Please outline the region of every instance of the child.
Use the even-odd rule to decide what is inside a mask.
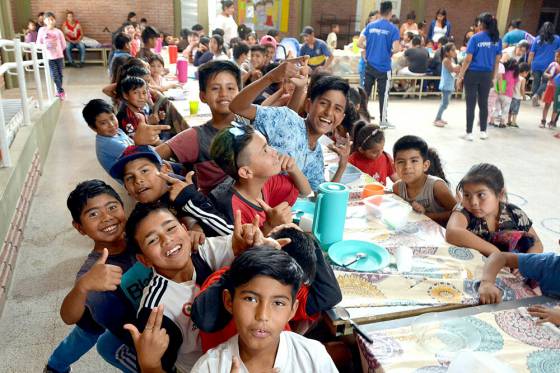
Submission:
[[[250,47],[250,67],[249,76],[245,83],[245,84],[249,84],[257,80],[262,77],[263,73],[263,69],[265,68],[266,64],[266,47],[259,45],[255,45]]]
[[[455,76],[460,70],[460,66],[456,65],[454,62],[457,56],[456,48],[454,43],[448,43],[443,46],[441,52],[443,57],[441,73],[441,79],[439,84],[439,88],[442,94],[442,98],[439,109],[434,122],[434,125],[438,127],[443,127],[448,123],[442,119],[443,112],[447,109],[451,97],[455,90]]]
[[[165,82],[164,77],[166,74],[166,70],[164,66],[164,61],[162,57],[158,54],[153,53],[147,60],[150,66],[150,70],[151,82],[153,82],[153,86],[157,91],[162,92],[166,91],[172,88],[182,88],[181,84],[175,84],[173,83],[169,84]]]
[[[446,240],[454,245],[476,249],[486,256],[495,252],[504,251],[536,253],[543,252],[542,244],[532,226],[532,222],[526,214],[515,205],[505,202],[505,193],[504,179],[500,170],[494,165],[482,163],[473,166],[460,182],[457,187],[457,193],[462,195],[461,202],[454,210],[447,225]]]
[[[416,136],[403,136],[395,143],[393,149],[393,156],[395,160],[396,171],[400,180],[393,185],[393,192],[410,203],[415,211],[425,215],[442,225],[446,224],[456,203],[455,198],[449,189],[441,164],[439,157],[434,149],[429,148],[424,140]]]
[[[126,22],[122,25],[121,30],[122,28],[122,33],[126,34],[130,39],[131,40],[130,45],[130,53],[132,57],[135,57],[139,50],[139,44],[137,39],[136,38],[136,31],[134,25],[130,22]]]
[[[284,62],[264,76],[241,91],[230,104],[230,110],[254,122],[254,127],[269,139],[270,145],[282,153],[294,158],[298,167],[309,181],[312,190],[316,190],[324,180],[324,166],[322,149],[318,142],[320,137],[336,128],[343,120],[346,106],[349,87],[348,83],[339,77],[329,76],[320,77],[310,89],[305,103],[305,107],[308,114],[306,119],[301,118],[297,113],[286,107],[265,107],[251,104],[258,95],[270,85],[288,79],[297,86],[291,100],[297,101],[304,93],[308,78],[300,73],[307,71],[306,62],[306,56]],[[330,145],[330,149],[339,155],[338,168],[331,181],[339,181],[346,168],[351,146],[350,135],[348,134],[346,143],[335,146]]]
[[[205,194],[209,193],[215,186],[223,182],[227,177],[223,170],[212,161],[210,154],[210,144],[218,132],[229,125],[234,120],[241,121],[229,110],[229,104],[238,93],[241,88],[241,78],[239,68],[229,61],[211,61],[198,69],[199,81],[200,100],[208,105],[213,118],[201,126],[193,127],[179,133],[168,141],[160,145],[156,149],[163,159],[174,158],[188,168],[194,169],[200,190]]]
[[[93,249],[78,272],[75,284],[62,303],[60,313],[63,321],[69,325],[77,324],[65,341],[57,348],[49,360],[47,368],[54,372],[69,372],[69,365],[77,360],[97,343],[99,352],[109,363],[125,372],[134,372],[136,363],[135,352],[123,342],[132,344],[127,333],[123,331],[123,325],[134,320],[134,309],[123,293],[118,290],[122,273],[126,272],[136,261],[134,253],[126,249],[124,235],[126,219],[121,198],[110,186],[99,180],[90,180],[78,184],[68,197],[67,204],[72,216],[72,225],[80,234],[93,239]]]
[[[193,30],[193,31],[186,30],[188,31],[187,36],[187,41],[188,45],[186,47],[183,51],[183,56],[188,59],[188,62],[192,64],[194,61],[195,56],[199,48],[200,41],[200,37],[198,33]]]
[[[150,146],[142,145],[140,146],[131,146],[125,149],[119,158],[110,169],[110,175],[116,180],[123,184],[130,196],[136,201],[144,204],[157,202],[173,208],[177,215],[182,218],[186,216],[185,221],[191,230],[201,231],[210,236],[230,234],[233,226],[226,223],[222,217],[215,209],[212,204],[208,202],[204,196],[196,192],[196,188],[192,183],[192,173],[185,178],[171,173],[172,169],[168,162],[164,162],[156,151]]]
[[[122,33],[118,33],[113,40],[113,45],[115,49],[111,54],[109,60],[109,64],[110,78],[113,79],[117,72],[113,69],[113,62],[117,57],[122,56],[132,57],[130,53],[131,41],[130,37],[126,34]]]
[[[133,76],[128,76],[117,84],[118,90],[120,97],[125,101],[117,114],[117,118],[119,122],[119,127],[129,136],[133,139],[137,128],[140,124],[141,120],[147,121],[149,125],[164,125],[166,116],[165,111],[158,111],[158,113],[152,113],[149,103],[150,98],[147,84],[145,80],[139,77]],[[172,129],[162,133],[161,139],[169,139],[175,134]],[[148,79],[150,74],[148,70],[144,70],[146,74],[145,78]]]
[[[555,89],[554,102],[553,106],[552,127],[556,128],[557,126],[557,122],[560,115],[560,74],[558,74],[554,79]],[[560,133],[556,133],[553,137],[560,138]]]
[[[511,59],[504,63],[505,72],[503,76],[505,83],[505,90],[498,95],[498,100],[497,105],[500,110],[500,115],[499,128],[506,128],[506,114],[510,115],[509,114],[511,101],[512,101],[513,93],[516,84],[519,79],[519,67],[516,60]]]
[[[187,230],[167,208],[158,204],[137,204],[130,216],[126,225],[127,246],[136,253],[140,262],[153,270],[153,276],[149,284],[145,288],[138,312],[138,325],[142,328],[146,325],[153,308],[164,305],[164,315],[161,323],[169,336],[169,341],[161,360],[159,370],[172,371],[175,365],[180,371],[189,371],[201,354],[201,347],[197,329],[193,325],[190,315],[192,302],[204,280],[215,270],[231,263],[234,257],[248,248],[250,239],[242,226],[236,229],[240,235],[209,238],[201,245],[196,245]],[[143,364],[142,357],[139,364]],[[261,244],[262,240],[256,243]]]
[[[320,313],[333,307],[340,301],[342,297],[338,283],[331,268],[325,260],[321,248],[313,237],[301,231],[299,227],[289,224],[282,227],[270,236],[275,239],[290,239],[290,242],[282,247],[282,251],[286,252],[300,265],[304,272],[304,282],[296,297],[299,303],[298,310],[290,324],[296,327],[306,323],[316,321]],[[200,335],[204,353],[226,341],[237,333],[235,325],[222,301],[222,294],[227,285],[227,277],[226,272],[229,268],[225,267],[215,273],[207,279],[193,304],[192,318],[201,331]],[[290,326],[286,325],[285,330],[290,330]]]
[[[542,117],[541,121],[540,128],[545,128],[547,124],[549,128],[553,128],[553,121],[551,120],[548,124],[546,123],[548,112],[553,101],[556,88],[555,89],[554,79],[560,72],[560,52],[555,53],[555,60],[548,66],[543,75],[544,78],[549,80],[548,81],[542,100],[544,104]]]
[[[491,254],[485,264],[479,290],[481,304],[486,304],[499,303],[502,297],[501,292],[495,285],[496,277],[499,272],[502,268],[518,268],[522,276],[528,279],[538,281],[541,291],[544,295],[556,298],[560,297],[560,288],[558,280],[558,275],[560,272],[560,257],[554,253],[528,254],[506,253],[499,252]],[[558,307],[550,308],[539,305],[535,305],[528,308],[529,314],[540,319],[537,323],[550,322],[560,327],[560,310]]]
[[[256,33],[252,32],[247,36],[247,42],[249,45],[251,47],[255,45],[258,45],[258,41]]]
[[[349,162],[358,168],[363,172],[371,176],[377,181],[385,185],[387,176],[394,182],[396,182],[399,178],[395,170],[393,160],[390,155],[384,151],[385,139],[384,133],[378,125],[368,124],[364,121],[360,120],[354,126],[353,148],[352,153],[349,158]]]
[[[130,137],[125,134],[123,130],[119,128],[117,119],[110,104],[103,100],[99,99],[93,99],[88,102],[82,111],[83,118],[91,129],[96,133],[96,155],[100,164],[108,174],[109,171],[126,147],[134,144]]]
[[[195,54],[194,62],[194,66],[200,66],[212,60],[214,55],[213,54],[209,49],[209,46],[210,38],[204,36],[200,38],[199,48],[197,52]]]
[[[505,91],[505,82],[503,79],[503,75],[505,72],[505,68],[503,63],[499,62],[497,71],[492,82],[492,85],[489,92],[488,103],[488,125],[495,125],[495,117],[497,113],[496,107],[499,95]]]
[[[525,94],[526,80],[528,76],[530,69],[529,65],[524,62],[519,64],[519,77],[515,85],[512,98],[508,119],[508,126],[518,128],[517,120],[517,116],[519,112],[521,101],[524,100]]]
[[[301,285],[304,273],[298,264],[286,252],[265,248],[260,248],[245,252],[235,259],[228,273],[228,288],[223,295],[226,308],[232,314],[238,333],[226,342],[206,353],[195,365],[192,372],[229,372],[233,369],[244,372],[254,371],[263,372],[275,368],[279,371],[292,372],[337,372],[335,365],[323,346],[318,342],[288,331],[283,331],[288,321],[294,317],[298,308],[297,293]]]
[[[141,37],[142,39],[143,45],[142,49],[138,52],[137,57],[149,62],[149,60],[154,54],[151,49],[155,48],[157,40],[159,37],[158,31],[151,26],[147,26],[141,33]]]
[[[56,20],[55,15],[51,12],[46,12],[44,16],[45,27],[41,27],[38,32],[37,41],[38,44],[42,44],[46,46],[46,56],[49,62],[49,69],[57,90],[56,96],[62,101],[66,98],[65,92],[62,86],[63,82],[63,76],[64,56],[63,52],[66,48],[66,42],[62,31],[56,27]]]
[[[248,45],[244,42],[239,42],[241,43],[236,44],[233,50],[233,62],[240,68],[242,76],[242,81],[245,82],[249,76],[250,65],[248,59],[249,54],[250,50]]]
[[[212,51],[213,56],[212,60],[229,60],[228,56],[225,52],[224,41],[222,37],[222,36],[215,34],[211,36],[209,43],[209,49],[211,53]]]
[[[250,223],[257,214],[260,218],[260,226],[266,235],[275,227],[292,221],[290,206],[294,204],[299,195],[307,196],[312,192],[309,183],[292,158],[286,155],[281,155],[268,144],[266,138],[251,126],[238,124],[234,122],[231,126],[221,131],[213,140],[210,151],[212,159],[230,176],[236,181],[232,184],[226,183],[212,191],[212,196],[218,209],[232,222],[234,211],[241,210],[242,218],[242,223]],[[278,175],[283,171],[288,175]]]
[[[28,22],[27,27],[24,31],[25,39],[23,40],[27,43],[35,43],[37,40],[38,33],[37,32],[37,25],[34,21],[34,20],[30,19]]]

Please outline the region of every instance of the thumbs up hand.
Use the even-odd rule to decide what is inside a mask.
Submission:
[[[122,270],[120,267],[106,263],[108,256],[108,250],[104,248],[100,258],[95,263],[88,272],[81,277],[78,281],[78,288],[85,292],[94,291],[112,291],[116,290],[121,281],[122,274]]]

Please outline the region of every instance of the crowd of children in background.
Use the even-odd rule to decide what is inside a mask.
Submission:
[[[70,193],[67,203],[75,230],[92,239],[93,248],[76,277],[75,285],[63,301],[60,314],[65,323],[75,326],[50,357],[45,372],[69,372],[70,366],[95,345],[102,358],[122,371],[191,371],[195,372],[270,371],[273,367],[292,372],[333,372],[345,365],[327,347],[302,335],[324,312],[339,303],[343,295],[316,239],[293,224],[291,208],[297,198],[311,196],[325,180],[323,151],[331,151],[339,158],[330,181],[340,181],[349,163],[384,185],[392,181],[392,191],[410,204],[414,210],[447,227],[446,240],[453,245],[472,248],[490,257],[480,290],[482,302],[496,302],[495,274],[502,266],[520,267],[521,273],[544,284],[543,292],[559,293],[546,270],[559,272],[558,257],[540,253],[544,250],[528,216],[518,207],[508,202],[504,177],[496,165],[475,164],[452,192],[437,152],[418,136],[402,136],[393,146],[392,153],[386,152],[384,130],[372,122],[363,88],[355,88],[326,69],[308,67],[309,55],[277,61],[277,32],[262,37],[260,41],[242,24],[237,31],[215,29],[208,38],[200,25],[182,31],[181,40],[163,39],[166,44],[176,43],[184,58],[198,67],[200,98],[211,110],[211,120],[200,126],[189,128],[182,118],[174,117],[163,92],[173,85],[166,83],[167,66],[154,49],[162,36],[154,27],[144,24],[138,36],[133,12],[114,37],[108,84],[102,91],[112,102],[95,97],[82,108],[85,122],[96,134],[96,156],[106,173],[124,187],[136,205],[127,218],[120,195],[102,180],[84,180]],[[442,102],[434,124],[445,126],[442,115],[455,88],[457,48],[449,40],[451,25],[441,9],[425,34],[411,13],[399,31],[415,44],[431,42],[440,58]],[[524,99],[529,64],[504,59],[492,85],[493,111],[489,119],[498,126],[515,125],[520,101]],[[55,69],[60,69],[64,39],[57,36],[53,13],[45,13],[45,27],[39,29],[38,41],[55,44],[49,57]],[[560,81],[560,52],[542,73],[551,88],[544,91],[545,104],[556,94],[554,124],[557,116]],[[558,317],[553,310],[533,309],[538,317]],[[225,1],[222,17],[230,17],[230,2]],[[329,136],[328,145],[324,150],[321,142]],[[541,273],[534,267],[543,264]]]

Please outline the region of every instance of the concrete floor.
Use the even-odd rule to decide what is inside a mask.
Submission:
[[[101,67],[87,67],[83,69],[65,69],[65,85],[68,97],[62,108],[60,119],[31,210],[7,302],[0,320],[0,350],[1,372],[37,372],[42,369],[52,350],[70,329],[60,319],[58,311],[63,298],[73,283],[76,272],[92,245],[71,227],[71,218],[65,205],[68,194],[79,181],[95,178],[109,180],[95,158],[93,133],[82,120],[81,109],[88,100],[102,96],[101,88],[106,81],[105,72]],[[488,141],[476,140],[471,144],[458,137],[464,133],[465,119],[465,103],[454,99],[444,117],[451,123],[443,129],[431,125],[440,102],[435,99],[393,99],[389,107],[389,118],[398,128],[386,132],[386,148],[389,153],[395,140],[406,134],[418,134],[438,150],[449,179],[456,184],[471,165],[480,162],[494,162],[504,173],[511,202],[520,205],[532,219],[536,230],[544,242],[547,251],[557,250],[560,233],[560,197],[556,190],[560,180],[558,169],[558,153],[560,141],[552,137],[552,131],[539,129],[540,109],[531,107],[528,101],[523,103],[519,119],[520,129],[490,129]],[[112,371],[93,349],[73,367],[75,372],[87,372]],[[543,220],[555,217],[549,224],[557,233],[544,228]],[[369,111],[378,117],[377,104],[372,103]],[[119,192],[124,196],[124,190],[117,186]]]

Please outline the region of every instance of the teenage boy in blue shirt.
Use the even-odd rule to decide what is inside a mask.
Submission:
[[[374,81],[376,82],[379,99],[379,106],[381,122],[381,127],[391,127],[388,122],[387,115],[387,105],[389,89],[388,81],[391,77],[391,60],[392,54],[400,51],[400,33],[396,26],[390,22],[392,14],[392,2],[386,1],[381,3],[380,10],[381,18],[373,22],[368,24],[358,40],[358,47],[366,49],[366,55],[365,88],[368,98],[371,96],[372,89]]]
[[[270,85],[288,79],[297,86],[290,102],[298,102],[305,93],[305,88],[307,84],[307,77],[300,74],[306,67],[300,65],[306,63],[306,57],[299,57],[285,62],[242,90],[232,101],[230,105],[231,111],[253,122],[254,127],[266,137],[270,145],[280,152],[294,158],[298,167],[307,178],[313,190],[317,190],[320,184],[325,181],[323,156],[321,146],[318,142],[319,138],[337,127],[344,119],[349,87],[348,83],[339,77],[325,76],[318,79],[309,90],[308,97],[305,101],[305,108],[308,116],[304,119],[287,107],[266,107],[251,104],[255,98]],[[337,146],[330,146],[330,149],[339,155],[339,162],[337,170],[331,181],[339,181],[347,166],[351,143],[349,134],[345,143]]]

